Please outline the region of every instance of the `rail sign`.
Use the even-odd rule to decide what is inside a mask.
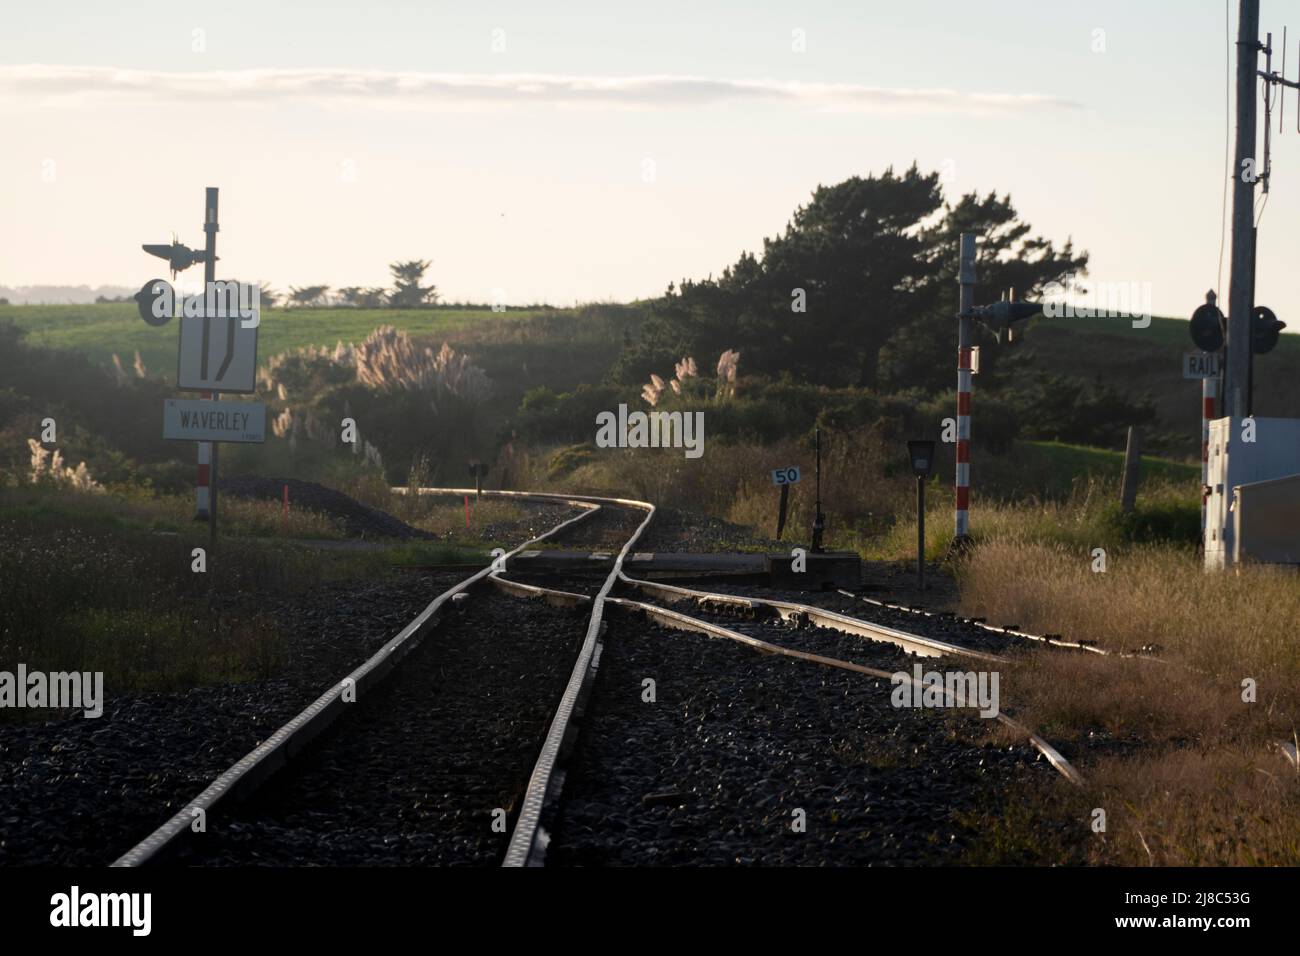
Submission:
[[[783,469],[776,469],[771,472],[773,484],[777,486],[794,484],[800,482],[800,469],[796,466],[791,466]]]
[[[255,443],[265,442],[266,406],[259,402],[221,402],[210,400],[187,400],[169,399],[165,401],[163,438],[172,440]]]
[[[212,392],[251,393],[255,392],[258,326],[246,327],[239,315],[228,316],[180,317],[179,349],[177,382],[180,389]]]
[[[1220,353],[1216,352],[1192,351],[1183,354],[1183,378],[1188,379],[1203,379],[1217,377],[1220,371]]]

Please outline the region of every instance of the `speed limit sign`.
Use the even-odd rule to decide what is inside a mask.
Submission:
[[[773,484],[777,486],[794,484],[800,482],[800,469],[796,466],[791,466],[786,468],[773,470],[771,473]]]

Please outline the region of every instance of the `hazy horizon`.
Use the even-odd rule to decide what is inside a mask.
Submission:
[[[971,191],[1007,193],[1037,234],[1090,251],[1092,282],[1149,282],[1155,314],[1186,316],[1218,282],[1224,172],[1225,8],[1213,0],[1184,4],[1100,2],[1081,10],[1018,1],[982,9],[948,0],[906,5],[670,3],[648,8],[576,3],[559,15],[514,2],[470,11],[449,4],[377,3],[360,12],[327,3],[307,14],[242,2],[200,12],[149,1],[129,18],[85,2],[14,10],[0,42],[0,121],[10,135],[0,172],[15,187],[0,194],[0,283],[8,286],[119,285],[132,288],[163,270],[138,247],[171,238],[200,246],[203,187],[221,187],[220,275],[274,285],[386,285],[392,260],[430,258],[429,277],[445,300],[527,302],[623,301],[657,295],[671,282],[715,274],[777,232],[817,186],[912,164],[941,173],[949,199]],[[1287,165],[1295,134],[1275,131],[1272,193],[1261,222],[1257,297],[1295,327],[1300,294],[1289,287],[1284,226],[1300,208],[1300,180]],[[1263,27],[1281,32],[1287,7],[1265,0]]]

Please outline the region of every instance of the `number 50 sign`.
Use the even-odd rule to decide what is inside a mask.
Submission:
[[[779,486],[794,484],[800,482],[800,469],[796,466],[791,466],[786,468],[773,470],[771,473],[773,484]]]

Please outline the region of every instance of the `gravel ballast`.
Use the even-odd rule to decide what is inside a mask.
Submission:
[[[892,707],[889,682],[787,658],[761,654],[732,641],[663,629],[629,618],[611,622],[592,693],[558,807],[550,811],[548,865],[848,865],[957,863],[976,836],[970,814],[995,810],[1007,787],[1055,773],[1030,747],[971,743],[980,736],[979,718]],[[644,700],[647,678],[655,681],[655,702]],[[799,810],[807,827],[798,831]]]
[[[387,682],[360,701],[298,761],[246,804],[210,816],[207,833],[194,838],[183,863],[212,865],[497,865],[502,860],[519,802],[584,633],[586,613],[500,596],[489,590],[480,590],[424,639]]]
[[[199,686],[186,692],[110,697],[100,718],[72,717],[45,723],[0,726],[0,865],[100,865],[111,862],[157,827],[219,775],[397,633],[438,594],[466,576],[462,573],[418,574],[392,572],[379,582],[327,584],[278,602],[272,609],[286,638],[286,660],[275,679]]]

